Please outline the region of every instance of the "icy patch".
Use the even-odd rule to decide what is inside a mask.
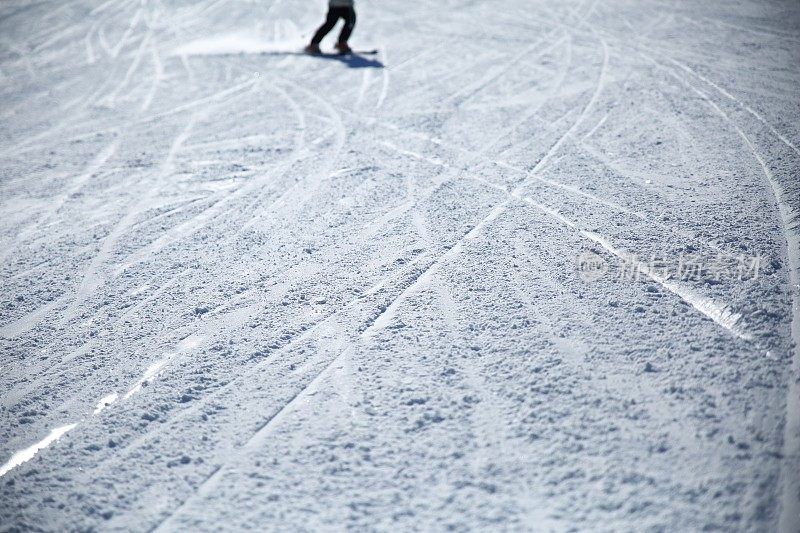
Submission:
[[[114,403],[118,397],[118,393],[112,393],[102,398],[98,403],[92,415],[97,415],[107,407]]]
[[[176,56],[203,56],[245,54],[280,53],[296,52],[302,48],[302,43],[285,42],[281,43],[269,42],[250,36],[232,34],[201,39],[189,42],[179,47],[172,54]]]
[[[75,428],[78,424],[70,424],[53,429],[47,437],[33,445],[14,454],[9,461],[4,464],[0,469],[0,478],[14,468],[32,459],[40,450],[45,448],[62,437],[67,432]]]

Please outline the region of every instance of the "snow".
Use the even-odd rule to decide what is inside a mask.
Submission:
[[[0,270],[0,524],[11,529],[209,531],[229,529],[800,531],[800,179],[800,74],[797,70],[800,8],[792,2],[723,2],[452,0],[414,5],[359,0],[354,47],[380,50],[376,57],[311,57],[298,53],[324,14],[324,2],[259,2],[251,0],[52,2],[9,0],[0,4]]]
[[[195,40],[180,46],[173,51],[174,55],[185,56],[221,55],[240,54],[263,54],[284,52],[289,53],[301,50],[304,43],[299,40],[292,42],[279,43],[273,42],[267,42],[257,36],[237,34],[218,36]]]
[[[69,424],[51,430],[47,437],[36,443],[24,449],[17,452],[4,464],[0,468],[0,478],[7,473],[18,466],[32,459],[41,450],[49,446],[60,439],[63,435],[75,428],[77,424]]]

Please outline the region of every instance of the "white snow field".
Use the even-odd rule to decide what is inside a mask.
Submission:
[[[796,1],[515,0],[357,1],[359,21],[351,45],[380,53],[348,58],[310,57],[299,53],[327,9],[321,0],[2,0],[0,18],[0,531],[440,530],[601,531],[800,531],[800,250],[800,4]]]

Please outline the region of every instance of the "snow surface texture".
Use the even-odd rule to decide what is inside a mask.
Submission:
[[[0,322],[0,530],[295,530],[300,529],[798,531],[800,412],[798,393],[798,214],[800,210],[800,6],[797,2],[608,0],[383,2],[361,0],[353,45],[381,48],[375,58],[311,58],[295,53],[324,15],[324,2],[219,0],[3,1],[0,5],[0,267],[2,271]],[[762,257],[758,276],[716,276],[709,266],[719,257]],[[708,268],[689,277],[659,269],[654,256],[674,266],[682,256],[696,258]],[[599,268],[579,270],[581,256]]]

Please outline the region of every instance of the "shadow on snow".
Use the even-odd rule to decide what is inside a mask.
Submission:
[[[381,61],[363,56],[356,53],[348,55],[330,54],[317,54],[313,55],[302,52],[288,51],[272,51],[268,52],[263,52],[259,55],[268,56],[301,56],[324,60],[341,62],[349,68],[373,68],[380,69],[386,67]]]

